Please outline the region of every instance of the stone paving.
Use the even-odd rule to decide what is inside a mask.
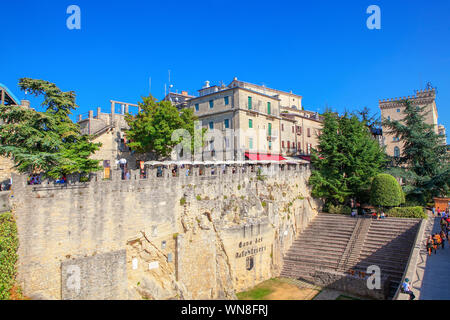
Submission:
[[[417,279],[413,284],[413,292],[416,293],[418,288],[421,291],[415,296],[421,300],[450,300],[450,249],[448,241],[445,241],[445,249],[438,249],[436,254],[432,253],[431,257],[427,255],[425,244],[423,244],[423,250],[421,250],[421,257],[420,257],[416,275]],[[431,233],[440,232],[440,217],[433,218],[431,214],[429,220],[429,224],[427,227],[424,242],[426,242],[426,237]]]

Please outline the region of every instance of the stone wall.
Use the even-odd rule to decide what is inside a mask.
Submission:
[[[133,172],[131,180],[120,180],[120,171],[113,171],[112,181],[103,180],[100,176],[93,176],[90,183],[73,183],[63,186],[47,183],[36,186],[27,186],[25,177],[14,175],[14,204],[20,242],[18,269],[18,280],[27,296],[51,299],[110,299],[114,298],[145,299],[234,299],[235,293],[279,274],[282,266],[282,257],[297,235],[317,213],[318,203],[309,197],[309,190],[306,184],[309,174],[307,166],[285,166],[281,172],[268,171],[267,176],[257,177],[255,168],[239,167],[233,172],[229,167],[227,173],[217,172],[213,176],[207,169],[203,176],[195,169],[191,177],[183,174],[173,178],[168,170],[158,179],[155,171],[148,172],[147,179],[139,179],[138,172]],[[81,287],[73,292],[79,282]]]
[[[0,213],[8,211],[12,210],[11,209],[11,202],[10,204],[11,191],[3,191],[1,192],[0,193]]]
[[[315,283],[318,286],[330,288],[362,297],[370,298],[379,300],[383,300],[387,299],[389,291],[389,284],[390,282],[389,277],[381,277],[380,284],[380,289],[369,289],[367,283],[369,276],[362,277],[354,276],[335,271],[327,270],[316,270],[314,275]]]

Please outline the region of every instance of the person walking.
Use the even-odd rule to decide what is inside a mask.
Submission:
[[[410,295],[410,299],[408,300],[414,300],[415,298],[415,296],[411,289],[411,287],[409,283],[409,279],[407,278],[406,278],[402,285],[403,291],[405,293]]]
[[[440,234],[441,240],[441,244],[443,250],[444,248],[444,246],[446,238],[447,238],[444,231],[441,231]]]
[[[438,247],[441,246],[441,239],[440,234],[436,233],[433,235],[434,245],[435,250],[437,250]]]
[[[427,241],[427,248],[428,254],[430,257],[433,250],[434,250],[434,251],[436,255],[436,249],[435,249],[433,237],[430,235]]]

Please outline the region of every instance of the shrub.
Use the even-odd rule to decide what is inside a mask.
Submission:
[[[15,266],[17,259],[18,240],[16,223],[12,215],[10,212],[6,213],[0,214],[0,300],[6,300],[10,299],[10,291],[13,287],[15,283],[16,270]]]
[[[199,202],[201,200],[201,196],[199,195],[197,195],[196,198]]]
[[[261,207],[266,207],[267,203],[264,201],[262,201],[261,205],[263,206]]]
[[[331,204],[328,204],[326,208],[328,211],[328,213],[337,214],[349,214],[351,213],[351,209],[349,206],[341,205],[334,205],[330,203]]]
[[[427,216],[423,209],[423,207],[417,206],[413,207],[398,207],[392,208],[389,210],[387,212],[388,217],[392,217],[411,218],[416,218],[427,219]]]
[[[186,202],[186,197],[185,199],[184,197],[180,199],[180,205],[182,205],[183,206]]]
[[[394,177],[388,174],[378,174],[372,181],[371,191],[371,195],[370,199],[372,205],[377,206],[381,206],[390,207],[397,206],[404,202],[404,195],[400,185]]]

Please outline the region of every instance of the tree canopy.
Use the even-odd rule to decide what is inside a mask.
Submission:
[[[405,184],[404,189],[407,195],[407,199],[419,202],[423,204],[429,201],[435,196],[444,196],[448,194],[450,177],[449,159],[449,155],[444,137],[436,133],[434,125],[426,123],[425,119],[427,115],[426,106],[414,106],[409,100],[404,100],[405,107],[403,111],[404,117],[400,120],[384,120],[383,123],[386,132],[396,136],[403,143],[402,152],[399,158],[395,159],[395,164],[387,172],[397,177],[402,178]]]
[[[321,198],[336,205],[352,199],[359,201],[366,201],[372,178],[379,173],[385,162],[385,156],[377,141],[373,138],[366,122],[359,120],[357,116],[346,113],[342,116],[328,111],[324,113],[324,120],[322,133],[319,137],[319,144],[317,150],[313,148],[311,158],[313,169],[309,182],[312,187],[312,195]]]
[[[194,143],[201,144],[201,139],[194,139],[194,136],[205,131],[199,130],[195,130],[195,122],[197,119],[194,115],[193,110],[189,108],[185,108],[180,111],[168,101],[157,102],[155,98],[150,95],[149,97],[143,97],[143,101],[139,103],[141,112],[136,115],[127,114],[125,118],[130,128],[126,133],[127,137],[130,141],[128,145],[131,149],[139,153],[154,152],[159,158],[164,158],[169,156],[176,145],[181,143],[186,150],[194,151]],[[182,129],[189,133],[190,138],[186,140],[181,136],[176,138],[175,131]]]
[[[42,173],[50,177],[57,178],[66,174],[79,173],[83,174],[100,170],[99,161],[88,158],[102,145],[98,143],[92,143],[90,137],[82,135],[78,125],[68,118],[77,107],[75,103],[75,95],[74,91],[63,92],[54,84],[47,81],[27,78],[19,79],[19,85],[22,90],[26,90],[36,96],[43,96],[42,105],[46,111],[40,112],[19,106],[10,106],[0,105],[0,117],[2,121],[0,125],[0,155],[12,158],[18,171],[22,173]]]

